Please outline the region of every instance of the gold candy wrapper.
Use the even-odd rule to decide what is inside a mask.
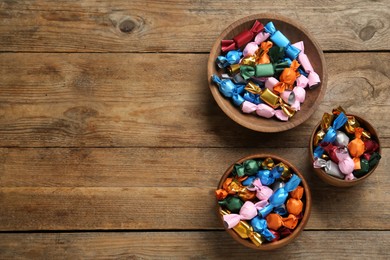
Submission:
[[[286,166],[282,161],[275,166],[279,166],[283,167],[283,171],[281,175],[281,179],[284,181],[286,181],[290,179],[292,175],[292,174],[289,169],[288,166]]]
[[[251,81],[250,80],[246,86],[245,85],[245,90],[246,90],[251,93],[256,94],[261,94],[262,92],[261,88],[258,85]]]
[[[266,158],[262,163],[261,165],[263,169],[272,169],[274,166],[275,165],[273,159],[271,158]]]
[[[256,58],[254,56],[250,56],[242,59],[240,64],[243,65],[252,66],[253,68],[256,64]]]
[[[251,226],[245,221],[243,221],[241,220],[233,229],[241,238],[245,239],[249,238],[256,246],[260,246],[264,241],[265,243],[265,238],[260,235],[259,233],[255,232]],[[230,214],[230,212],[226,210],[220,209],[220,211],[221,215],[225,215]]]
[[[261,93],[260,97],[263,101],[273,108],[275,109],[276,108],[279,106],[279,96],[277,95],[267,88]]]
[[[229,66],[228,69],[228,73],[231,75],[238,73],[240,70],[240,64],[233,64]]]

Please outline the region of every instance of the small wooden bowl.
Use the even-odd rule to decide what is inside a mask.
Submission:
[[[217,189],[221,189],[223,184],[232,172],[235,163],[242,163],[247,160],[252,159],[264,159],[269,157],[273,159],[275,163],[282,162],[290,168],[292,172],[299,176],[301,179],[301,184],[304,188],[304,194],[302,200],[304,202],[303,217],[300,222],[294,230],[292,234],[278,241],[274,242],[265,243],[258,247],[249,240],[243,239],[232,229],[229,229],[224,226],[223,219],[219,212],[221,208],[217,203],[217,213],[222,224],[227,232],[238,242],[243,245],[253,249],[267,251],[276,249],[284,246],[290,243],[297,238],[304,228],[308,221],[310,215],[311,209],[311,194],[309,186],[307,182],[301,172],[293,165],[288,161],[278,156],[271,154],[254,154],[245,157],[232,164],[225,172],[221,178]]]
[[[220,108],[233,120],[244,127],[260,132],[281,132],[295,127],[307,120],[315,111],[321,102],[326,92],[327,80],[327,74],[324,56],[319,44],[311,34],[301,25],[297,22],[277,14],[264,13],[249,16],[241,19],[235,22],[226,28],[216,40],[210,52],[208,63],[208,83],[213,96]],[[213,74],[221,75],[221,70],[216,65],[215,60],[221,53],[221,40],[226,39],[231,39],[240,33],[245,29],[250,29],[256,20],[261,21],[264,25],[270,21],[273,22],[277,30],[279,30],[293,43],[300,41],[304,41],[305,51],[315,71],[320,76],[321,82],[319,86],[310,90],[307,88],[305,101],[301,106],[301,110],[296,113],[289,121],[285,122],[280,121],[274,117],[269,119],[260,117],[256,115],[242,113],[239,108],[234,106],[230,100],[221,95],[218,88],[210,79]]]
[[[379,163],[373,167],[367,174],[360,178],[350,181],[343,180],[332,176],[327,174],[322,168],[312,168],[317,175],[321,179],[325,182],[333,186],[340,187],[349,187],[354,186],[361,183],[369,177],[375,170]],[[356,120],[358,120],[361,126],[362,127],[371,133],[371,138],[377,142],[379,146],[378,153],[381,154],[381,147],[379,139],[377,133],[372,125],[367,121],[361,117],[356,115],[351,114],[347,114],[347,116],[354,116]],[[313,154],[314,148],[313,146],[315,133],[316,134],[320,129],[321,120],[316,126],[313,131],[311,135],[309,146],[309,156],[313,164],[314,158]]]

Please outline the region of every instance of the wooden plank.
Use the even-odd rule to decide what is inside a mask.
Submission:
[[[24,185],[33,187],[0,187],[0,203],[2,207],[0,214],[0,230],[79,230],[124,229],[221,229],[215,210],[214,190],[223,172],[231,162],[248,153],[265,151],[238,149],[231,151],[223,149],[166,149],[157,151],[155,160],[146,159],[153,149],[120,149],[117,153],[108,148],[104,151],[67,151],[63,149],[64,161],[60,162],[60,150],[48,151],[40,154],[38,149],[30,149],[37,152],[36,158],[30,155],[25,160],[32,159],[30,165],[22,161],[15,169],[20,168],[20,172],[9,168],[16,160],[6,156],[4,160],[10,162],[2,165],[3,177],[8,185]],[[390,182],[387,176],[388,163],[386,159],[389,150],[385,149],[383,159],[376,172],[362,185],[348,189],[338,189],[325,184],[314,175],[307,160],[297,164],[307,179],[312,191],[313,204],[311,217],[307,229],[390,229],[390,223],[376,220],[390,218],[389,197]],[[280,149],[273,152],[286,154],[286,158],[306,158],[307,149]],[[28,167],[35,169],[35,178],[32,172],[24,170]],[[11,180],[8,170],[14,171],[15,177]],[[40,165],[33,165],[36,160],[42,160]],[[120,155],[134,152],[135,156]],[[84,185],[93,185],[101,187],[81,187]],[[21,151],[22,157],[28,153]],[[77,163],[81,168],[75,170]],[[42,185],[47,187],[38,187],[42,180]],[[69,185],[69,187],[60,187],[60,185]],[[17,151],[11,151],[11,156]],[[220,165],[214,162],[222,161]],[[22,180],[25,171],[25,181]]]
[[[89,233],[43,233],[21,234],[0,234],[0,259],[73,259],[77,258],[90,259],[187,259],[197,258],[202,259],[237,259],[242,257],[258,259],[262,258],[273,259],[279,259],[287,257],[291,259],[386,259],[390,257],[388,246],[390,242],[390,231],[377,232],[355,231],[305,231],[291,244],[272,252],[265,252],[249,249],[237,243],[226,232],[212,231],[210,232],[153,232]],[[339,241],[351,241],[347,246]],[[371,244],[367,241],[376,241]]]
[[[216,187],[220,178],[227,168],[235,161],[250,154],[265,153],[280,155],[294,164],[308,178],[311,185],[322,189],[328,187],[316,177],[312,177],[313,174],[307,148],[238,148],[232,149],[226,148],[68,148],[1,148],[0,153],[0,187],[8,188],[19,187],[117,187],[192,187],[200,185],[208,187]],[[388,183],[385,177],[389,167],[387,159],[390,155],[390,148],[383,148],[381,161],[373,176],[366,181],[365,187],[374,188]],[[156,184],[156,176],[158,176],[158,181]]]
[[[336,2],[328,0],[320,3],[314,0],[300,2],[279,0],[255,5],[249,1],[177,1],[173,0],[159,1],[144,0],[130,1],[121,0],[115,1],[43,1],[2,1],[0,8],[0,51],[53,52],[171,52],[208,52],[214,41],[224,28],[236,20],[245,16],[265,12],[276,12],[296,20],[305,25],[310,32],[316,37],[325,50],[389,50],[390,24],[389,6],[386,0],[371,2],[359,1],[352,3]]]
[[[277,139],[268,134],[261,134],[245,129],[226,117],[213,100],[207,86],[206,65],[208,55],[202,54],[58,54],[28,54],[28,60],[25,54],[3,53],[0,57],[0,146],[39,147],[108,147],[150,146],[158,147],[306,147],[312,130],[324,112],[342,104],[348,112],[369,116],[368,120],[375,126],[380,135],[383,147],[390,147],[390,129],[386,126],[390,119],[390,114],[383,111],[389,111],[390,79],[390,53],[347,53],[327,54],[326,58],[329,69],[329,78],[327,94],[319,108],[309,120],[292,131],[280,132]]]

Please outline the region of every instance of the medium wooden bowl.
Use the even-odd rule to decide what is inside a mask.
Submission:
[[[299,23],[283,16],[276,14],[263,13],[249,16],[241,19],[235,22],[226,28],[216,40],[210,52],[208,63],[208,79],[209,87],[215,100],[224,113],[237,123],[247,128],[260,132],[281,132],[295,127],[307,120],[315,111],[321,102],[326,92],[327,80],[327,74],[324,56],[319,44],[311,34]],[[280,121],[274,117],[269,119],[260,117],[256,115],[242,113],[239,108],[234,106],[230,100],[222,96],[217,87],[210,79],[213,74],[221,75],[222,70],[217,67],[215,61],[218,56],[221,55],[221,40],[226,39],[231,39],[245,29],[250,29],[256,20],[261,21],[264,25],[270,21],[273,22],[277,30],[279,30],[293,43],[300,41],[304,41],[305,51],[314,69],[320,77],[321,81],[320,85],[314,89],[306,89],[306,100],[301,106],[301,110],[296,113],[289,121],[285,122]]]
[[[332,176],[327,174],[322,168],[313,168],[314,171],[320,179],[329,184],[333,186],[340,187],[349,187],[354,186],[361,183],[369,177],[375,170],[379,163],[373,167],[367,174],[360,178],[350,181],[346,181]],[[351,114],[347,114],[347,116],[354,116],[359,122],[362,127],[371,133],[371,138],[377,142],[379,146],[378,152],[381,156],[381,147],[379,139],[377,133],[372,125],[367,121],[361,117],[356,115]],[[315,133],[316,134],[320,129],[321,120],[316,126],[313,131],[311,135],[309,146],[309,156],[313,164],[314,158],[313,154],[314,148],[313,146]]]
[[[307,182],[301,172],[293,165],[288,161],[278,156],[271,154],[254,154],[245,157],[232,164],[225,172],[221,178],[219,183],[217,189],[221,189],[223,184],[232,172],[235,163],[242,163],[247,160],[252,159],[264,159],[270,157],[277,163],[282,162],[290,168],[292,172],[299,176],[301,179],[301,184],[304,188],[304,194],[302,200],[304,204],[303,217],[300,222],[294,230],[292,234],[280,240],[275,242],[265,243],[258,247],[251,242],[250,240],[242,239],[233,229],[229,229],[224,226],[223,218],[219,212],[221,208],[217,203],[217,213],[221,222],[225,229],[233,238],[235,240],[241,244],[250,248],[258,250],[265,250],[263,251],[273,250],[284,246],[290,243],[296,239],[302,231],[307,223],[308,222],[311,210],[311,194],[309,186]]]

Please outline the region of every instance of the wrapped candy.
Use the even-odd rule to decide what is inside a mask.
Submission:
[[[369,163],[370,169],[374,167],[377,163],[378,165],[379,160],[381,159],[381,155],[377,152],[374,152],[370,157],[368,161]]]
[[[364,142],[365,152],[371,154],[374,152],[375,152],[379,149],[379,145],[376,141],[369,139],[368,140],[364,140]]]
[[[275,230],[277,230],[283,226],[289,228],[289,229],[293,229],[297,226],[298,222],[298,220],[296,216],[292,214],[290,214],[286,217],[283,217],[278,214],[274,213],[270,213],[266,218],[268,228]]]
[[[331,143],[323,142],[320,145],[321,148],[324,149],[324,150],[333,162],[338,163],[339,161],[336,155],[336,150],[339,148]]]
[[[272,158],[268,157],[269,158],[265,158],[261,164],[261,168],[264,169],[272,169],[275,165],[275,164]]]
[[[244,90],[244,86],[240,86],[236,85],[229,79],[220,79],[218,76],[214,75],[212,77],[212,81],[216,83],[219,87],[219,90],[225,97],[232,98],[233,102],[236,106],[240,106],[244,101],[244,100],[240,95],[240,93]]]
[[[254,231],[251,225],[250,225],[245,221],[240,221],[233,229],[241,238],[245,239],[249,238],[256,246],[259,246],[264,243],[265,239],[264,237],[263,237],[258,233]],[[220,211],[221,215],[227,215],[231,213],[227,211],[226,211],[221,209]]]
[[[258,171],[259,170],[259,166],[257,162],[254,160],[247,160],[240,164],[235,164],[233,170],[233,175],[237,175],[238,177],[255,175]]]
[[[355,164],[354,170],[355,168],[356,170],[360,169],[360,156],[363,155],[364,151],[365,151],[365,147],[364,143],[361,139],[362,131],[363,133],[363,128],[362,128],[359,127],[355,129],[355,139],[351,141],[348,145],[348,149],[351,156],[353,156],[353,160]]]
[[[262,184],[258,178],[256,178],[251,185],[246,188],[251,191],[256,191],[256,197],[261,201],[267,201],[273,193],[273,190],[270,188],[266,186],[262,185]]]
[[[330,175],[341,179],[344,179],[344,176],[339,169],[337,164],[331,160],[326,160],[319,158],[315,158],[313,165],[314,168],[324,168],[325,172]]]
[[[337,149],[336,151],[336,155],[339,161],[338,165],[340,170],[345,176],[345,180],[351,180],[355,179],[355,178],[352,172],[353,172],[355,164],[354,163],[354,162],[350,156],[347,149],[345,148],[341,149]]]
[[[242,54],[244,54],[240,51],[236,50],[231,50],[233,51],[229,51],[225,56],[218,56],[216,60],[216,62],[219,68],[224,68],[229,66],[233,64],[237,64],[240,62]]]
[[[244,101],[242,104],[242,111],[245,113],[251,113],[256,112],[256,114],[262,117],[269,118],[273,117],[275,114],[275,110],[269,106],[265,104],[262,103],[258,105],[252,103],[247,101]]]
[[[268,33],[270,34],[270,38],[277,46],[285,48],[285,52],[288,57],[293,60],[297,58],[300,52],[301,51],[290,43],[290,42],[280,31],[276,30],[275,26],[274,26],[273,22],[269,22],[264,26],[264,30]]]
[[[228,214],[223,216],[225,227],[230,229],[236,226],[242,220],[250,220],[257,216],[257,211],[256,207],[254,203],[250,201],[246,201],[239,211],[239,214]]]
[[[264,29],[264,27],[262,23],[257,20],[256,20],[251,29],[249,30],[245,30],[236,36],[231,40],[222,40],[221,45],[222,52],[226,52],[232,50],[237,49],[243,46],[251,41],[258,33]]]
[[[226,178],[225,182],[223,184],[223,189],[220,189],[216,191],[219,193],[223,193],[223,190],[227,192],[227,194],[234,195],[236,195],[241,199],[245,201],[254,199],[257,193],[250,191],[240,183],[240,181],[235,178]]]
[[[255,42],[249,42],[246,46],[243,51],[243,56],[246,57],[253,56],[255,53],[259,48],[258,44]]]
[[[347,121],[348,119],[346,115],[342,112],[341,112],[333,122],[333,125],[329,127],[322,141],[325,142],[333,143],[336,139],[337,134],[336,131],[337,130],[343,126]]]
[[[229,196],[222,200],[219,200],[218,203],[219,205],[224,207],[226,208],[230,211],[234,213],[236,213],[240,210],[244,203],[237,197],[231,196]]]
[[[331,123],[333,119],[333,115],[328,113],[324,113],[322,118],[321,121],[320,126],[321,130],[319,130],[316,134],[314,138],[314,146],[316,146],[318,145],[320,141],[322,141],[326,133],[326,132],[331,125]]]
[[[281,176],[280,178],[284,181],[285,181],[291,178],[292,175],[289,169],[289,167],[282,162],[281,162],[276,165],[277,166],[282,167],[283,169],[283,173],[282,171]]]
[[[298,186],[296,189],[290,192],[290,198],[288,199],[286,204],[287,210],[289,213],[297,216],[298,215],[302,212],[303,208],[303,203],[301,200],[303,196],[304,190],[305,189],[301,186]]]
[[[273,91],[277,93],[281,93],[286,90],[293,90],[293,85],[299,74],[297,70],[300,65],[299,64],[295,59],[291,64],[290,68],[285,68],[282,73],[280,77],[280,82],[276,84],[273,88]]]
[[[256,58],[257,64],[264,64],[269,63],[271,62],[268,53],[270,49],[273,45],[274,44],[270,41],[266,41],[268,42],[263,42],[260,44],[260,48],[257,50],[255,54]]]
[[[254,94],[250,92],[245,92],[243,96],[244,100],[245,100],[252,103],[256,105],[258,105],[263,102],[260,99],[260,98],[259,94]]]
[[[305,71],[307,74],[308,72],[308,78],[307,76],[309,83],[308,81],[309,88],[313,88],[319,84],[320,83],[320,79],[319,76],[314,70],[307,56],[304,52],[304,45],[303,40],[292,45],[293,46],[297,47],[300,51],[298,58],[298,60],[301,65]]]
[[[275,180],[281,177],[281,173],[284,171],[283,167],[278,166],[274,166],[271,170],[266,169],[264,170],[259,170],[256,175],[260,180],[263,185],[270,185],[275,182]]]
[[[288,196],[288,193],[294,190],[298,186],[301,181],[301,180],[297,175],[293,174],[289,181],[287,181],[285,186],[281,188],[278,189],[269,199],[269,204],[259,211],[259,215],[263,217],[265,217],[270,213],[271,213],[274,208],[278,207],[283,204],[284,204]]]
[[[344,132],[340,131],[336,131],[336,138],[335,143],[337,146],[344,147],[348,146],[349,142],[349,138]]]
[[[273,233],[272,234],[268,228],[266,220],[257,216],[251,220],[251,224],[254,230],[255,231],[259,233],[268,241],[271,241],[276,238],[275,237]]]
[[[354,171],[353,173],[355,177],[359,178],[363,176],[369,172],[370,168],[368,160],[362,158],[361,160],[360,158],[360,169]]]

